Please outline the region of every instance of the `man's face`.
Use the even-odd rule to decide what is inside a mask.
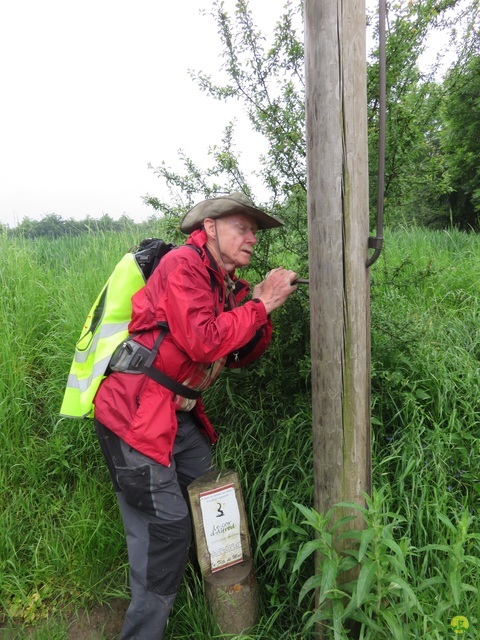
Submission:
[[[258,226],[254,219],[247,215],[240,214],[236,214],[222,218],[216,219],[216,230],[221,256],[227,271],[247,266],[250,261],[253,248],[257,241],[256,234]]]

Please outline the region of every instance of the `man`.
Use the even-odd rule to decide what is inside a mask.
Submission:
[[[217,436],[205,413],[201,400],[179,395],[147,376],[114,371],[102,383],[95,398],[95,427],[115,489],[125,527],[130,567],[131,602],[126,614],[121,640],[160,640],[184,572],[191,540],[191,524],[185,490],[191,482],[212,468],[211,447]],[[210,386],[225,365],[234,367],[243,366],[259,357],[269,345],[272,329],[270,313],[283,304],[296,288],[294,271],[276,268],[253,290],[252,300],[244,302],[249,290],[248,284],[236,277],[235,270],[249,264],[259,229],[278,228],[282,223],[260,210],[241,192],[203,201],[186,213],[179,228],[188,235],[187,244],[167,253],[142,290],[132,297],[132,318],[128,329],[133,338],[149,349],[161,340],[153,366],[190,389],[201,391]]]

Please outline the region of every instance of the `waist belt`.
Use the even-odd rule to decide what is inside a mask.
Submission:
[[[144,374],[170,390],[176,394],[189,399],[199,399],[201,392],[193,389],[171,378],[161,371],[153,366],[153,362],[157,354],[161,342],[165,336],[167,331],[163,326],[160,333],[151,350],[136,342],[130,337],[119,345],[116,349],[110,361],[109,368],[111,371],[137,374]]]

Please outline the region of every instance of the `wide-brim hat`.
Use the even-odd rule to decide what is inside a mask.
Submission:
[[[207,218],[215,219],[235,214],[245,214],[251,216],[257,223],[259,229],[268,229],[283,226],[283,222],[276,218],[255,207],[252,201],[243,192],[236,192],[229,195],[208,199],[197,204],[184,215],[180,224],[180,230],[186,234],[190,234],[195,230],[201,228],[203,221]]]

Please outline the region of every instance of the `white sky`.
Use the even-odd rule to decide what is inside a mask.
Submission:
[[[25,217],[39,219],[53,212],[65,218],[100,217],[104,212],[116,218],[125,213],[135,220],[144,219],[155,212],[142,203],[142,195],[162,195],[162,183],[146,165],[158,166],[163,161],[180,169],[177,151],[181,148],[199,164],[205,167],[207,147],[220,141],[224,126],[235,116],[234,106],[217,102],[201,92],[188,74],[189,68],[217,75],[221,63],[219,38],[213,17],[201,15],[200,10],[212,6],[208,0],[20,0],[5,0],[0,7],[0,79],[2,90],[0,109],[0,222],[13,226]],[[281,12],[283,1],[278,3],[278,13],[272,12],[272,4],[263,0],[251,0],[252,11],[261,24],[274,24]],[[248,159],[252,149],[242,150],[242,156]]]

